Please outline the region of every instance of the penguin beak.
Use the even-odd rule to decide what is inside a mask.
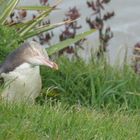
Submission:
[[[50,58],[41,57],[40,59],[42,63],[42,65],[47,66],[54,69],[58,70],[58,65],[54,62],[50,60],[48,59]]]
[[[44,65],[45,65],[51,68],[58,70],[58,65],[54,62],[47,59],[44,59],[43,61]]]

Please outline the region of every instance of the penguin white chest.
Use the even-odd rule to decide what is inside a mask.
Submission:
[[[7,100],[8,101],[19,101],[19,102],[24,100],[25,101],[34,101],[37,96],[39,95],[42,85],[41,81],[40,70],[39,66],[32,66],[26,62],[18,67],[13,71],[6,74],[4,73],[3,72],[2,76],[4,79],[4,89],[1,95],[3,99]]]

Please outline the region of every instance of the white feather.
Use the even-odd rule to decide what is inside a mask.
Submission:
[[[2,76],[4,79],[4,84],[5,82],[4,89],[1,95],[3,99],[8,100],[6,101],[11,101],[15,102],[19,101],[20,102],[24,100],[25,102],[29,100],[30,101],[34,101],[37,96],[39,95],[41,88],[42,84],[41,81],[40,70],[39,66],[34,66],[34,67],[27,63],[24,63],[18,67],[13,71],[12,71],[7,74],[4,74],[3,72]]]

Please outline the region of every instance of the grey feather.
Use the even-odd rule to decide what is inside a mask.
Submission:
[[[5,61],[0,65],[0,74],[3,73],[7,73],[14,70],[14,69],[23,63],[24,63],[25,59],[24,58],[24,53],[25,55],[29,52],[27,52],[27,47],[31,46],[30,45],[29,43],[24,43],[21,45],[22,46],[18,48],[7,56]]]

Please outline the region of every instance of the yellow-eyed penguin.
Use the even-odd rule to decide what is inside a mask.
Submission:
[[[41,90],[42,85],[40,73],[40,67],[38,66],[42,65],[47,66],[51,68],[58,69],[58,68],[57,64],[49,60],[48,54],[47,53],[44,47],[37,43],[38,42],[30,41],[32,42],[28,42],[24,43],[18,48],[10,54],[8,55],[6,59],[0,66],[0,75],[4,80],[4,88],[2,92],[0,95],[3,100],[10,102],[19,102],[23,101],[27,102],[29,101],[34,102],[35,99],[39,94]]]

